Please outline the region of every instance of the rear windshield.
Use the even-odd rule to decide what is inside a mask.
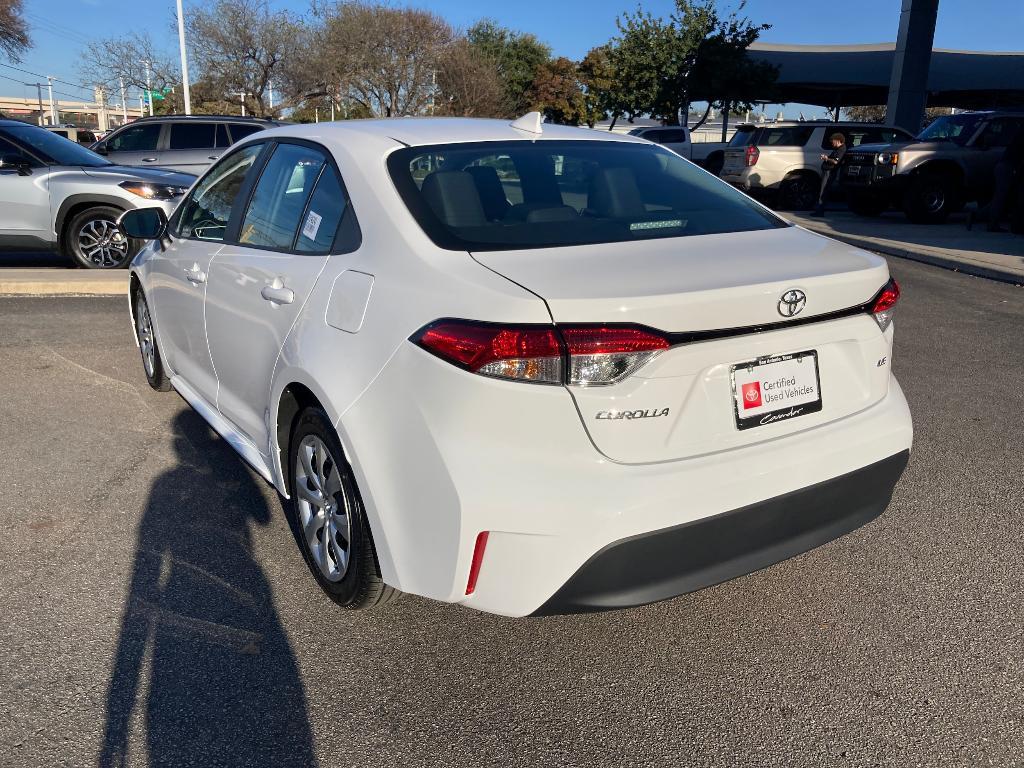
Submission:
[[[417,222],[439,247],[456,250],[505,250],[616,242],[769,229],[788,225],[737,191],[677,155],[654,145],[607,141],[514,141],[411,147],[393,152],[388,159],[389,170],[398,190]]]
[[[747,146],[750,142],[754,135],[755,131],[754,127],[743,127],[737,129],[728,144],[729,147],[734,148]]]

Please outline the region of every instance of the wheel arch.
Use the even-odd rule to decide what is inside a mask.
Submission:
[[[928,161],[915,167],[910,173],[911,176],[919,176],[929,174],[934,174],[947,176],[956,182],[963,184],[966,180],[966,175],[964,170],[957,162],[947,159],[937,159]]]
[[[289,498],[290,470],[287,456],[290,451],[291,434],[298,416],[305,407],[320,407],[326,414],[334,429],[346,458],[355,475],[355,479],[363,504],[382,577],[387,584],[400,588],[397,571],[386,538],[383,522],[377,512],[364,476],[352,448],[350,439],[339,422],[339,415],[331,408],[330,401],[312,381],[297,371],[290,371],[280,377],[281,384],[276,386],[271,401],[274,412],[270,414],[271,456],[271,467],[275,480],[274,485],[283,497]]]
[[[65,225],[68,221],[80,212],[90,208],[107,206],[116,208],[122,211],[128,210],[131,206],[122,198],[109,195],[85,193],[68,196],[63,200],[58,210],[54,224],[54,232],[56,236],[59,249],[64,250]]]

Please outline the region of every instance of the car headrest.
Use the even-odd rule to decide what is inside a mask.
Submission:
[[[643,216],[646,211],[635,177],[631,169],[623,167],[600,168],[590,179],[587,209],[592,215],[604,217],[621,218]]]
[[[472,177],[478,191],[486,218],[492,221],[502,220],[510,208],[510,204],[507,198],[496,169],[490,166],[471,166],[465,169]]]
[[[430,173],[424,180],[422,187],[422,195],[433,211],[444,224],[453,227],[462,227],[481,226],[487,223],[479,192],[472,176],[468,172],[457,170],[441,170]]]

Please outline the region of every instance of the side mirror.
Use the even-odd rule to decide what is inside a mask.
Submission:
[[[152,240],[162,237],[166,229],[167,219],[163,209],[156,207],[148,207],[129,210],[123,213],[119,218],[117,223],[124,235],[130,238],[146,240]]]
[[[22,156],[14,154],[7,154],[5,155],[0,155],[0,172],[15,172],[21,176],[26,176],[31,175],[32,169],[29,163]]]
[[[100,142],[90,147],[91,150],[96,153],[104,156],[108,154],[108,150],[105,144]]]

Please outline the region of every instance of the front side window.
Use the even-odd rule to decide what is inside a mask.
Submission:
[[[161,124],[150,124],[131,126],[121,131],[109,139],[106,143],[106,148],[110,151],[116,152],[137,151],[156,151],[161,131]]]
[[[216,123],[209,123],[184,122],[180,123],[173,123],[170,128],[169,149],[174,150],[205,149],[211,149],[215,147]]]
[[[291,249],[313,187],[327,162],[321,151],[302,145],[292,144],[279,144],[264,168],[257,183],[239,233],[239,243],[264,248],[287,251]]]
[[[554,141],[518,141],[412,147],[396,151],[387,158],[390,174],[408,208],[427,234],[441,247],[456,250],[505,250],[616,242],[769,229],[787,225],[728,185],[671,152],[653,145],[611,141]]]
[[[1008,146],[1022,125],[1020,119],[1003,117],[994,119],[987,124],[983,135],[987,146],[991,148],[1004,148]]]
[[[178,235],[184,238],[215,242],[220,242],[224,240],[233,205],[245,181],[247,175],[263,148],[263,144],[254,144],[245,147],[220,161],[198,183],[182,206],[176,227]]]

